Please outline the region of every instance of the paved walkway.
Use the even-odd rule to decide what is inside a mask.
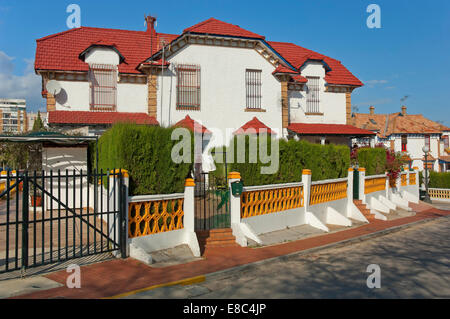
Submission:
[[[69,289],[65,287],[56,288],[21,296],[19,298],[100,298],[109,297],[152,286],[164,284],[219,271],[243,265],[331,244],[374,233],[394,227],[450,215],[450,211],[440,210],[423,203],[418,205],[410,204],[411,208],[418,213],[414,216],[385,221],[375,221],[369,224],[339,232],[318,236],[296,241],[260,248],[237,247],[221,248],[206,251],[204,259],[186,264],[159,268],[153,268],[130,258],[123,260],[119,259],[86,266],[82,267],[81,276],[81,289]],[[45,276],[59,283],[65,284],[68,275],[65,271],[61,271]]]

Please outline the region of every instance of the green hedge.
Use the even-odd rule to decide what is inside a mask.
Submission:
[[[192,169],[193,155],[193,137],[191,134],[191,159],[190,163],[174,163],[171,159],[172,147],[179,142],[171,139],[173,128],[164,128],[157,126],[141,126],[134,124],[118,123],[103,134],[99,140],[99,169],[103,169],[104,171],[119,168],[128,170],[130,177],[130,195],[137,195],[164,194],[172,193],[183,192],[185,180]]]
[[[347,146],[337,145],[324,145],[314,144],[304,141],[287,140],[282,139],[278,140],[279,144],[279,168],[277,172],[273,174],[261,174],[261,167],[270,165],[266,163],[261,163],[258,155],[258,163],[249,163],[249,151],[250,139],[258,139],[255,137],[251,137],[245,136],[245,146],[246,152],[245,163],[236,163],[236,151],[233,163],[228,163],[227,168],[228,172],[233,171],[240,172],[245,186],[272,184],[294,182],[300,182],[302,178],[302,169],[310,169],[312,172],[312,181],[346,177],[350,163],[350,151]],[[215,162],[216,168],[215,174],[223,177],[225,173],[224,164]],[[267,148],[270,155],[271,153],[271,144],[269,140]],[[237,136],[234,139],[234,147],[237,148]],[[259,155],[259,141],[257,141],[257,149]],[[217,148],[212,151],[220,151],[221,148]],[[228,147],[228,153],[231,149]]]
[[[429,187],[432,188],[443,188],[450,189],[450,173],[442,173],[431,171],[429,171],[430,177]]]
[[[358,163],[359,167],[362,167],[366,169],[366,175],[368,176],[375,175],[384,174],[386,170],[386,160],[387,162],[386,150],[383,148],[359,148],[357,155]]]

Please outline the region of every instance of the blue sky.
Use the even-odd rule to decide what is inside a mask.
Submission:
[[[351,101],[363,112],[368,112],[369,105],[375,105],[377,113],[398,112],[402,104],[408,105],[408,113],[422,113],[433,120],[439,120],[450,126],[449,102],[450,98],[449,80],[450,68],[450,0],[423,1],[405,0],[382,1],[378,0],[322,1],[301,0],[280,2],[266,1],[205,0],[201,1],[134,1],[102,0],[92,1],[76,0],[66,1],[62,0],[18,1],[0,0],[0,97],[27,98],[29,107],[34,110],[43,109],[44,101],[40,96],[40,79],[34,74],[33,67],[36,39],[50,34],[66,30],[66,7],[73,2],[81,6],[81,24],[85,26],[140,30],[144,30],[144,14],[158,15],[157,32],[180,33],[185,28],[211,17],[235,24],[259,34],[265,35],[268,40],[292,42],[340,60],[348,69],[364,82],[365,86],[354,91]],[[370,3],[378,4],[381,9],[381,29],[369,29],[365,23],[369,14],[365,10]],[[405,96],[409,96],[405,102],[400,101]]]

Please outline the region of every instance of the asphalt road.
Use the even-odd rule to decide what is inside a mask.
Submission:
[[[257,265],[252,265],[248,269],[232,270],[210,277],[205,281],[195,285],[158,288],[130,296],[127,298],[243,298],[248,299],[259,298],[270,299],[293,298],[450,298],[450,218],[442,218],[366,241],[338,248],[324,250],[314,254],[299,256],[290,256],[282,260],[276,260]],[[366,271],[369,264],[379,265],[381,273],[381,288],[368,288],[366,282],[370,273]]]

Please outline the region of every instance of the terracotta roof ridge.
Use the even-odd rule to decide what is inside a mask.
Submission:
[[[78,28],[74,28],[67,30],[63,31],[53,34],[37,39],[36,38],[36,42],[38,42],[42,41],[68,33],[83,30],[91,30],[112,31],[128,32],[133,33],[140,33],[144,34],[148,33],[146,31],[134,30],[118,29],[110,28],[90,27],[86,26],[82,26]]]

